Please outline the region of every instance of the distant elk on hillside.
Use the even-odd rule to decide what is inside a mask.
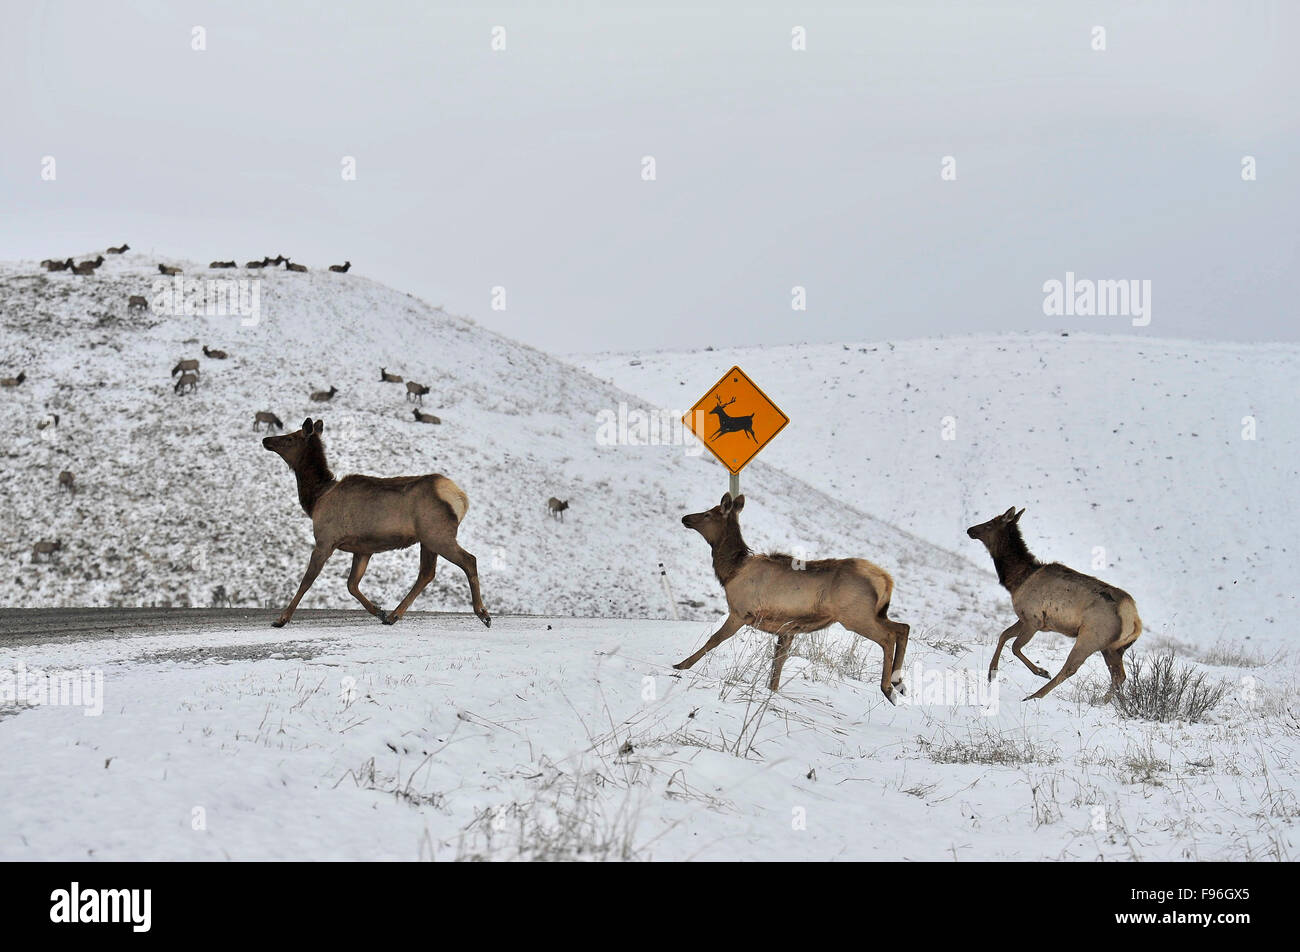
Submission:
[[[148,300],[144,296],[138,295],[130,295],[128,302],[128,310],[142,309],[147,310],[149,306]]]
[[[130,249],[129,246],[125,241],[122,245],[114,247],[110,247],[106,249],[106,253],[110,254],[119,255]]]
[[[0,387],[10,388],[22,385],[27,378],[25,372],[21,372],[15,377],[10,377],[0,378]]]
[[[214,261],[209,264],[209,269],[232,269],[238,267],[237,262],[233,260],[226,261]]]
[[[310,399],[315,402],[327,402],[331,401],[337,392],[337,388],[332,385],[328,391],[315,391],[310,394]]]
[[[349,270],[351,265],[350,261],[346,261],[343,265],[331,265],[328,269],[332,272],[341,273],[345,273]]]
[[[404,382],[402,376],[388,373],[385,368],[381,367],[381,382],[400,383]]]
[[[59,473],[58,482],[60,491],[67,491],[74,496],[76,491],[75,484],[75,476],[70,470],[64,470]]]
[[[217,360],[224,360],[228,358],[228,353],[222,350],[216,349],[209,349],[205,344],[202,349],[205,357]]]
[[[55,556],[62,548],[62,543],[60,539],[53,541],[42,541],[38,542],[33,546],[31,560],[35,564],[38,560],[38,556],[44,556],[44,559],[47,563],[53,561]]]
[[[422,385],[414,381],[406,381],[407,397],[408,400],[414,399],[422,404],[422,397],[430,392],[430,386]]]
[[[441,423],[440,418],[434,415],[423,413],[419,408],[413,408],[414,419],[420,423],[437,425]]]
[[[171,276],[182,274],[182,269],[178,267],[168,266],[161,263],[157,265],[160,274]]]
[[[172,369],[170,376],[174,376],[178,373],[185,372],[193,372],[196,376],[199,372],[199,360],[191,358],[189,359],[181,359]]]
[[[284,426],[281,420],[274,414],[268,411],[256,411],[254,418],[253,427],[254,431],[258,430],[260,424],[265,424],[268,432],[274,429],[284,430]]]
[[[308,271],[307,266],[294,263],[286,259],[285,264],[286,270],[294,272],[304,273]]]
[[[182,374],[174,386],[174,392],[180,394],[187,392],[193,392],[197,389],[198,379],[197,374],[188,372]]]

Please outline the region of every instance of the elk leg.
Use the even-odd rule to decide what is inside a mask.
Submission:
[[[426,546],[422,544],[419,570],[417,578],[411,589],[402,601],[392,613],[381,613],[380,617],[387,624],[393,624],[403,616],[413,602],[435,576],[437,554]]]
[[[893,630],[896,636],[896,642],[891,679],[892,685],[902,694],[907,694],[903,679],[902,669],[910,632],[910,626],[904,623],[881,619],[885,624]]]
[[[1000,635],[988,672],[988,679],[990,683],[995,680],[999,665],[1000,656],[1007,641],[1014,636],[1018,636],[1022,630],[1022,624],[1018,619]],[[1017,652],[1018,656],[1024,657]]]
[[[300,601],[311,586],[332,554],[333,549],[318,544],[313,550],[305,573],[298,591],[290,603],[273,624],[277,628],[282,627],[290,620]]]
[[[1046,678],[1050,677],[1049,672],[1033,663],[1024,655],[1022,648],[1033,638],[1037,631],[1030,629],[1027,625],[1022,627],[1021,632],[1012,645],[1013,653],[1035,674],[1040,677]]]
[[[1073,675],[1081,665],[1086,658],[1096,650],[1087,643],[1081,633],[1068,655],[1062,668],[1049,682],[1033,694],[1023,700],[1041,699],[1058,685]]]
[[[383,612],[363,595],[359,588],[360,581],[368,565],[371,554],[355,553],[347,586],[349,592],[370,614],[383,618]]]
[[[845,628],[880,645],[883,655],[881,682],[881,691],[892,704],[897,704],[892,679],[895,668],[895,660],[898,638],[895,631],[875,616],[871,615],[855,623],[841,621]]]
[[[790,652],[793,640],[793,633],[782,633],[777,635],[777,639],[769,683],[769,690],[773,692],[778,691],[780,676],[785,662]]]
[[[466,551],[453,539],[450,544],[433,550],[438,554],[463,570],[467,578],[471,592],[473,610],[486,627],[491,627],[491,618],[484,605],[481,598],[476,559],[473,555]]]
[[[681,670],[689,669],[705,655],[720,644],[734,635],[743,625],[742,620],[732,612],[724,621],[722,625],[708,640],[700,649],[682,661],[674,665],[674,669]]]
[[[1126,679],[1126,675],[1122,661],[1123,649],[1106,648],[1102,653],[1110,672],[1111,678],[1111,683],[1110,687],[1102,699],[1102,703],[1108,703]]]

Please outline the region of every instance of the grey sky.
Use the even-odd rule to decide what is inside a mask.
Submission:
[[[0,40],[0,84],[6,106],[0,161],[0,259],[69,255],[120,242],[202,261],[285,253],[316,268],[351,258],[355,270],[553,351],[778,343],[1065,327],[1135,333],[1125,317],[1044,318],[1042,284],[1051,278],[1150,279],[1153,289],[1151,335],[1294,341],[1300,137],[1299,5],[1284,2],[935,4],[728,6],[493,5],[189,3],[138,0],[132,3],[6,3]],[[791,286],[807,287],[808,311],[790,310]],[[1242,156],[1257,157],[1258,181],[1241,181]],[[791,51],[792,26],[807,27],[807,51]],[[956,157],[957,181],[940,181],[942,156]],[[507,288],[507,311],[490,310],[491,288]],[[342,156],[356,156],[357,181],[341,180]],[[657,181],[641,180],[641,156],[655,156]],[[1090,49],[1092,26],[1106,27],[1106,52]],[[505,26],[507,50],[490,50],[492,26]],[[57,181],[40,180],[44,155],[56,157]],[[193,26],[206,28],[207,51],[191,50]]]

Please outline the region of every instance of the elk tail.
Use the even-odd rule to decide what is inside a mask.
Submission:
[[[1121,634],[1110,647],[1115,648],[1126,648],[1135,642],[1142,632],[1143,628],[1141,620],[1137,613],[1135,602],[1130,598],[1123,599],[1119,607],[1119,613],[1121,624]]]
[[[451,510],[458,524],[462,521],[467,511],[469,503],[468,496],[456,483],[444,476],[439,476],[435,485],[435,493]]]

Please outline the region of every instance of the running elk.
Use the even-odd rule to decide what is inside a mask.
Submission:
[[[700,649],[673,667],[686,670],[745,625],[778,636],[768,688],[775,692],[795,635],[822,630],[835,622],[881,646],[884,657],[880,688],[891,703],[897,703],[896,693],[906,693],[901,673],[911,627],[887,617],[894,584],[888,572],[866,560],[858,558],[802,561],[785,554],[753,555],[742,538],[738,518],[746,497],[724,495],[719,504],[706,512],[683,515],[682,524],[700,533],[712,548],[714,572],[723,586],[729,608],[728,618]]]
[[[430,387],[419,384],[413,381],[406,381],[407,400],[415,399],[422,404],[422,397],[430,392]]]
[[[435,415],[423,413],[419,408],[413,408],[413,412],[414,418],[417,422],[427,424],[441,424],[440,418]]]
[[[991,682],[996,677],[1000,655],[1006,642],[1013,638],[1012,651],[1038,677],[1049,678],[1049,673],[1029,660],[1022,651],[1038,631],[1053,631],[1076,639],[1061,669],[1047,684],[1024,700],[1040,699],[1062,682],[1072,676],[1089,656],[1100,650],[1111,674],[1111,684],[1104,700],[1109,700],[1126,678],[1121,656],[1140,636],[1142,627],[1134,599],[1122,590],[1057,563],[1044,564],[1030,553],[1017,524],[1025,510],[1012,507],[1001,515],[967,530],[968,536],[983,543],[993,560],[1000,584],[1009,591],[1018,620],[1001,634],[987,674]]]
[[[307,266],[294,263],[286,259],[285,262],[285,267],[287,271],[303,273],[307,272],[308,270]]]
[[[317,402],[327,402],[331,400],[337,392],[337,388],[332,385],[328,391],[316,391],[311,393],[310,400]]]
[[[148,301],[144,296],[136,295],[130,295],[128,302],[128,310],[144,309],[148,310]]]
[[[346,273],[350,268],[350,261],[346,261],[344,265],[332,265],[328,267],[331,272],[342,273]]]
[[[402,376],[388,373],[385,368],[381,367],[381,382],[400,383],[404,382]]]
[[[177,373],[191,371],[197,375],[199,371],[199,361],[196,359],[181,359],[171,372],[171,376],[175,376]]]
[[[222,350],[210,350],[205,344],[202,349],[202,351],[207,358],[218,360],[224,360],[228,358],[228,353]]]
[[[130,249],[128,243],[123,243],[122,245],[115,247],[111,247],[107,248],[106,253],[110,254],[119,255]]]
[[[756,437],[752,428],[753,414],[745,416],[731,416],[727,414],[725,408],[735,402],[735,397],[723,405],[720,395],[714,395],[718,404],[707,412],[717,415],[718,429],[709,437],[711,441],[727,433],[744,431],[752,439],[757,442]]]
[[[551,516],[563,522],[563,512],[569,508],[569,502],[566,500],[562,501],[555,497],[550,497],[547,502],[548,512]]]
[[[268,432],[273,429],[283,430],[284,426],[281,420],[274,414],[268,411],[256,411],[254,418],[253,427],[254,431],[258,430],[259,424],[265,424],[267,428]]]
[[[51,541],[41,541],[36,543],[33,547],[31,561],[34,563],[38,561],[38,556],[43,555],[46,562],[52,561],[54,557],[62,548],[61,540]]]
[[[73,473],[69,470],[65,470],[60,472],[58,479],[58,483],[61,491],[67,490],[70,494],[75,495],[75,478]]]
[[[461,568],[468,580],[474,613],[490,628],[491,618],[481,599],[475,557],[460,546],[455,536],[468,508],[468,497],[452,480],[440,474],[385,478],[353,474],[337,480],[328,466],[322,440],[323,422],[308,418],[296,433],[264,438],[263,446],[281,456],[296,476],[299,502],[312,521],[315,545],[298,591],[273,625],[282,628],[336,549],[354,555],[347,590],[365,609],[386,624],[396,623],[434,577],[438,555]],[[420,571],[410,591],[391,613],[378,608],[360,592],[359,583],[373,554],[412,546],[420,543]]]
[[[25,372],[21,372],[15,377],[0,378],[0,387],[9,388],[20,386],[27,378]]]
[[[194,392],[197,386],[198,378],[197,374],[186,372],[181,375],[174,387],[174,392],[178,394],[184,393],[185,391]]]

